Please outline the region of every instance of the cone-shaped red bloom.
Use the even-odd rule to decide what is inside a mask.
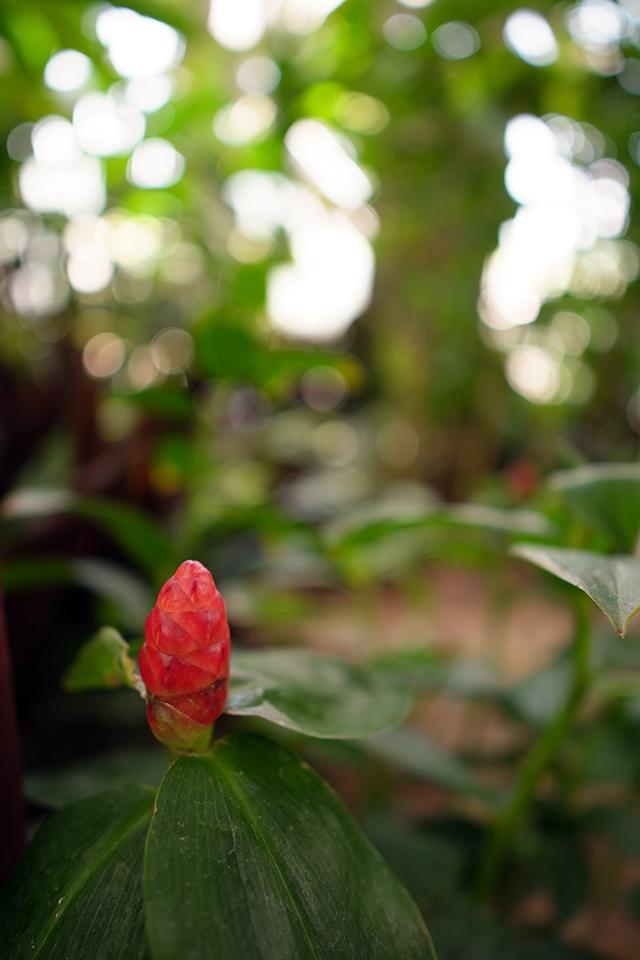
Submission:
[[[148,693],[148,719],[155,736],[173,749],[192,750],[206,749],[209,743],[212,724],[222,712],[226,701],[229,666],[230,638],[224,603],[208,570],[198,561],[186,560],[163,586],[145,625],[145,640],[139,655],[140,672]]]

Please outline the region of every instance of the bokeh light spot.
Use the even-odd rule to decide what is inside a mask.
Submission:
[[[191,335],[186,331],[179,328],[169,328],[159,333],[153,340],[150,349],[153,362],[160,372],[166,374],[175,374],[184,371],[190,363],[193,353],[193,341]]]
[[[388,43],[395,48],[401,51],[411,51],[417,49],[425,42],[427,35],[426,29],[421,20],[411,14],[394,14],[385,23],[383,27],[383,33]]]
[[[158,189],[172,186],[180,180],[183,174],[185,166],[184,157],[167,141],[161,138],[151,138],[144,141],[136,147],[128,163],[127,172],[128,179],[133,185],[147,189]]]
[[[477,31],[469,24],[457,21],[453,21],[441,25],[433,32],[432,42],[435,49],[442,57],[452,60],[460,60],[470,57],[480,49],[480,38]]]
[[[244,95],[233,103],[224,107],[216,114],[213,124],[213,132],[220,141],[231,146],[243,146],[253,142],[265,136],[273,125],[276,115],[276,109],[275,104],[271,98],[264,96]]]
[[[523,60],[531,65],[541,67],[552,63],[558,58],[558,45],[554,34],[547,20],[540,14],[533,10],[523,9],[512,13],[506,21],[504,29],[504,39],[508,47]]]
[[[88,341],[83,350],[83,364],[88,373],[95,378],[106,378],[115,374],[123,364],[125,357],[125,344],[121,337],[111,332],[103,332],[95,335]]]
[[[50,58],[45,67],[44,78],[46,86],[55,91],[65,93],[73,92],[83,87],[89,81],[92,71],[92,62],[88,57],[79,51],[71,49],[58,51]]]

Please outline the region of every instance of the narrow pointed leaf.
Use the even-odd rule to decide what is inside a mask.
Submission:
[[[544,547],[522,544],[513,549],[514,555],[530,562],[583,591],[599,606],[619,634],[624,635],[629,622],[640,607],[640,558],[623,555],[606,556],[586,551]]]
[[[399,725],[405,717],[411,705],[411,695],[372,670],[303,650],[274,649],[262,651],[237,653],[232,656],[230,693],[225,711],[234,715],[258,717],[311,737],[350,739],[372,735]]]
[[[99,689],[124,685],[133,686],[135,664],[129,653],[129,647],[118,631],[111,627],[103,627],[82,647],[74,659],[63,680],[64,688],[69,691]]]
[[[148,955],[145,941],[142,896],[142,866],[144,845],[154,793],[144,787],[125,787],[71,805],[53,817],[40,829],[15,875],[0,899],[0,956],[17,960],[56,960],[86,957],[92,960],[144,960]]]
[[[145,857],[145,904],[149,942],[154,960],[223,958],[227,960],[387,960],[434,960],[435,955],[416,905],[354,822],[348,811],[312,770],[287,751],[270,740],[238,734],[218,743],[207,757],[182,757],[173,764],[159,789]]]

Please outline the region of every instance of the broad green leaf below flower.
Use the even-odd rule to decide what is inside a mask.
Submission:
[[[358,827],[344,805],[312,770],[275,742],[248,735],[236,735],[218,742],[207,757],[182,757],[173,764],[160,787],[146,848],[144,889],[147,930],[153,960],[207,960],[214,957],[229,960],[384,960],[435,960],[435,954],[417,907]]]

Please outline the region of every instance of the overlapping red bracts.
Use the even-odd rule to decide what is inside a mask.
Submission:
[[[200,728],[210,727],[223,710],[226,699],[229,667],[230,638],[224,603],[208,570],[198,561],[186,560],[163,586],[145,625],[145,640],[139,655],[140,672],[148,693],[148,718],[154,734],[164,742],[175,741],[176,728],[183,728],[178,739],[193,726]]]

